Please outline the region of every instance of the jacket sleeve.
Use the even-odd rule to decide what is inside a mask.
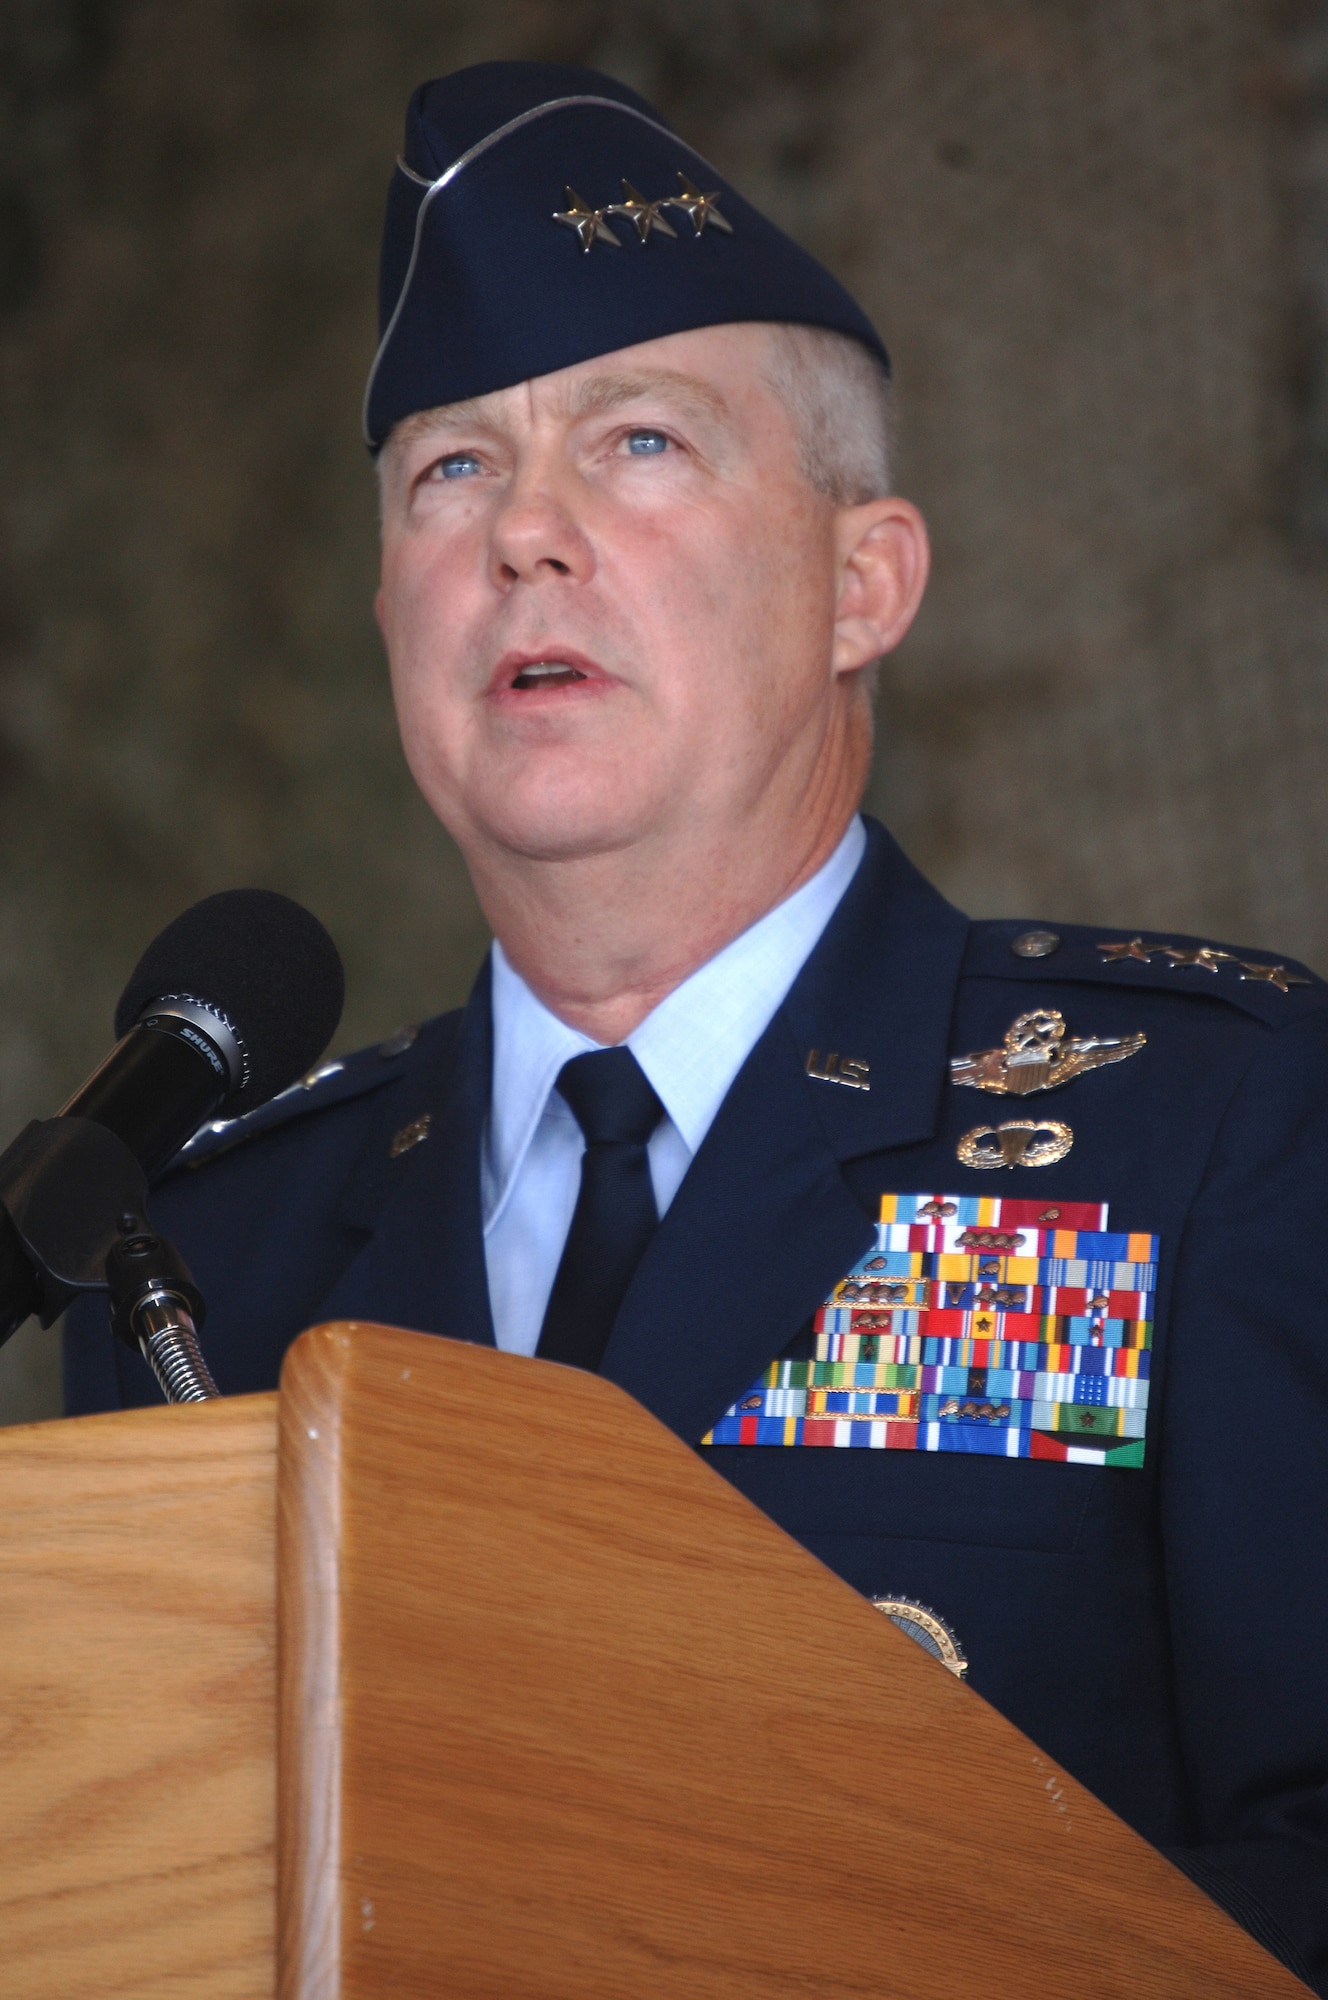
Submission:
[[[1328,1015],[1318,1013],[1268,1037],[1227,1110],[1179,1250],[1162,1396],[1160,1504],[1179,1728],[1196,1807],[1195,1843],[1172,1858],[1298,1972],[1328,1992],[1328,1325]]]

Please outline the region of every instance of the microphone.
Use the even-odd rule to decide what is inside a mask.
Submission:
[[[345,978],[335,945],[321,924],[295,901],[269,890],[231,890],[203,899],[165,928],[140,959],[115,1010],[117,1045],[53,1120],[29,1124],[0,1159],[0,1345],[35,1310],[47,1326],[79,1291],[106,1287],[106,1259],[126,1235],[133,1244],[150,1240],[144,1212],[147,1184],[221,1107],[238,1118],[294,1083],[318,1060],[339,1023]],[[172,1252],[161,1268],[184,1270]]]
[[[344,975],[337,949],[319,921],[296,902],[271,890],[229,890],[207,897],[177,918],[148,946],[128,982],[115,1011],[116,1048],[57,1115],[88,1117],[120,1136],[152,1179],[224,1103],[230,1116],[243,1116],[293,1083],[316,1063],[337,1028],[344,998]]]

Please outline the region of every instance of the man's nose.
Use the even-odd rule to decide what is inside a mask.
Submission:
[[[559,577],[586,583],[596,568],[593,549],[566,496],[556,490],[549,481],[517,479],[494,521],[491,546],[493,580],[504,591],[517,582],[533,583]]]

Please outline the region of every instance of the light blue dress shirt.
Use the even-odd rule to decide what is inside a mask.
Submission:
[[[533,1355],[579,1191],[583,1135],[554,1084],[565,1061],[601,1046],[557,1018],[528,987],[495,941],[491,950],[494,1047],[492,1094],[481,1160],[482,1202],[489,1292],[497,1346],[507,1351]],[[650,1170],[659,1214],[664,1215],[732,1083],[818,941],[859,865],[867,841],[861,819],[855,816],[835,852],[812,878],[719,952],[658,1004],[626,1040],[667,1114],[649,1141]]]

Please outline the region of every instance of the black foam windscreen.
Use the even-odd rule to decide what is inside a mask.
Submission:
[[[217,893],[192,906],[165,928],[143,954],[122,995],[115,1013],[115,1034],[123,1037],[159,999],[187,996],[224,1016],[243,1045],[249,1072],[244,1087],[226,1101],[227,1114],[238,1115],[255,1108],[297,1080],[317,1062],[339,1023],[344,997],[344,973],[337,949],[321,923],[299,904],[275,891],[238,889]]]

